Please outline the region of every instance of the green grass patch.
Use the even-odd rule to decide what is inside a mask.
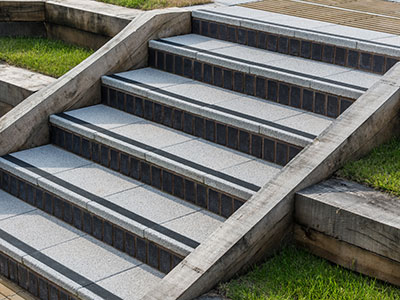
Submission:
[[[395,287],[356,273],[347,270],[341,267],[332,264],[325,260],[312,255],[306,251],[292,247],[288,247],[265,263],[256,267],[246,275],[219,286],[219,292],[234,300],[313,300],[330,300],[334,299],[349,300],[369,300],[373,299],[380,300],[396,300],[400,299],[400,289]]]
[[[380,146],[371,151],[369,154],[360,160],[347,163],[344,167],[337,172],[337,176],[365,184],[383,191],[389,192],[400,197],[400,138],[392,139],[389,143]]]
[[[71,45],[70,45],[58,40],[51,40],[44,38],[18,38],[0,37],[0,60],[12,65],[24,68],[54,77],[59,77],[64,74],[77,65],[93,53],[95,51]]]
[[[145,10],[157,9],[169,7],[181,7],[197,5],[213,2],[209,0],[97,0],[102,2],[121,6],[138,9]]]

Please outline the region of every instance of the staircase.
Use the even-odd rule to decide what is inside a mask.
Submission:
[[[253,17],[248,17],[249,9],[232,7],[214,11],[193,11],[193,34],[150,41],[149,49],[149,67],[102,77],[101,104],[50,116],[51,144],[7,155],[0,159],[1,188],[0,195],[0,273],[42,299],[139,299],[176,266],[305,147],[309,144],[379,78],[392,63],[391,58],[384,56],[364,58],[366,54],[329,44],[316,43],[312,37],[297,39],[285,27],[273,26],[262,21],[262,12],[254,11]]]

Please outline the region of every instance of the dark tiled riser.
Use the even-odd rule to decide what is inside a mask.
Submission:
[[[238,92],[297,108],[334,118],[346,110],[355,100],[353,99],[339,97],[331,94],[309,89],[279,81],[253,75],[200,62],[190,58],[153,49],[149,49],[149,66],[178,75],[183,76],[199,81]]]
[[[68,201],[60,198],[5,171],[0,170],[0,178],[1,188],[5,191],[31,205],[69,224],[82,231],[147,264],[159,270],[164,273],[167,273],[179,263],[183,258],[151,242],[110,223],[95,215],[87,211],[72,204]]]
[[[369,52],[344,48],[329,44],[318,43],[282,35],[270,34],[265,32],[238,27],[210,21],[206,21],[195,18],[192,19],[192,29],[193,33],[232,42],[290,55],[338,65],[379,74],[383,74],[393,66],[399,60],[394,57],[379,55]]]
[[[35,296],[42,300],[78,300],[63,289],[51,283],[46,279],[37,274],[33,271],[28,269],[23,265],[4,254],[0,254],[0,275],[8,279],[17,284],[21,287]]]
[[[52,143],[64,149],[100,164],[106,167],[149,185],[162,191],[192,203],[224,217],[228,217],[241,206],[243,205],[244,201],[235,198],[228,194],[210,188],[189,178],[168,171],[156,165],[151,164],[120,151],[87,139],[83,137],[54,126],[52,126]]]
[[[126,112],[146,119],[184,132],[228,147],[259,158],[284,166],[302,150],[302,148],[271,138],[264,137],[235,127],[186,112],[180,110],[148,99],[144,99],[135,95],[104,86],[102,86],[102,103]]]

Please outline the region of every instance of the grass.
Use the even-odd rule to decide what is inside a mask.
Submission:
[[[157,9],[169,7],[181,7],[197,5],[213,2],[209,0],[97,0],[102,2],[121,6],[138,9],[145,10]]]
[[[396,300],[400,299],[400,289],[395,287],[356,273],[347,270],[320,258],[314,256],[303,250],[291,246],[286,248],[280,253],[261,265],[256,267],[246,275],[219,286],[219,292],[234,300],[313,300],[329,300],[333,299],[338,300],[376,300]]]
[[[54,77],[59,77],[64,74],[77,65],[93,53],[93,50],[83,48],[67,44],[61,41],[42,38],[18,38],[0,37],[0,60],[12,65],[24,68]]]
[[[400,138],[396,138],[385,144],[380,146],[371,151],[369,154],[360,160],[347,163],[344,167],[337,172],[337,176],[358,182],[395,195],[400,196]]]

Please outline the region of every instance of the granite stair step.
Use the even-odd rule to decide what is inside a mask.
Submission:
[[[215,132],[215,127],[227,127],[229,131],[266,138],[276,143],[289,144],[300,149],[306,146],[330,124],[333,119],[296,108],[264,100],[250,96],[244,96],[239,93],[189,79],[152,68],[146,68],[102,77],[102,103],[146,119],[229,147],[282,165],[287,162],[276,162],[276,156],[260,156],[255,149],[253,154],[248,147],[226,139],[219,139]]]
[[[103,105],[98,105],[51,116],[50,120],[53,132],[53,143],[58,146],[154,187],[198,205],[224,217],[228,217],[239,207],[254,194],[280,170],[280,166],[202,139],[185,133]]]
[[[162,272],[167,273],[197,246],[222,223],[225,219],[197,206],[163,192],[95,163],[52,145],[47,145],[14,153],[0,158],[1,186],[3,190],[76,228]]]
[[[381,75],[369,73],[344,67],[287,55],[211,38],[193,34],[190,34],[163,39],[150,41],[149,66],[162,70],[228,89],[309,111],[332,117],[336,117],[347,108],[372,85],[380,79]]]
[[[400,46],[398,36],[391,34],[308,19],[238,6],[215,8],[211,11],[206,9],[192,11],[192,32],[201,35],[280,53],[316,61],[322,61],[328,63],[379,74],[383,74],[393,66],[400,58]]]
[[[0,190],[0,261],[0,274],[9,279],[41,299],[73,300],[80,299],[90,300],[99,299],[115,300],[128,299],[140,299],[164,277],[163,273],[116,249],[99,241],[91,236],[21,200],[5,192]]]

